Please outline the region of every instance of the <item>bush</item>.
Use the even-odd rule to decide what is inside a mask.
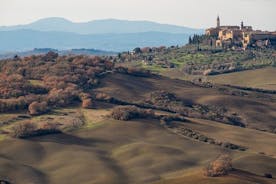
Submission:
[[[48,111],[49,110],[47,106],[47,103],[45,102],[40,102],[42,103],[36,102],[32,102],[29,106],[28,108],[30,115],[39,115],[44,113]]]
[[[107,94],[103,93],[96,93],[95,98],[96,100],[107,101],[111,101],[112,99],[112,97]]]
[[[6,180],[0,179],[0,184],[10,184],[12,183]]]
[[[227,154],[221,154],[213,161],[209,163],[205,170],[204,174],[207,176],[212,177],[217,177],[221,176],[228,175],[229,171],[231,171],[233,169],[232,166],[232,161],[231,157]]]
[[[53,61],[58,57],[58,53],[52,52],[54,51],[49,51],[46,55],[42,57],[42,60],[45,61]]]
[[[142,109],[135,106],[117,106],[112,110],[111,117],[117,120],[121,120],[126,121],[136,118],[150,118],[154,117],[154,112],[152,110],[146,109]]]
[[[57,133],[61,133],[62,132],[58,129],[56,124],[46,123],[41,126],[42,127],[37,127],[37,125],[31,122],[24,122],[14,126],[13,129],[12,136],[16,138],[26,138],[31,137],[44,135]]]
[[[30,134],[37,129],[37,126],[34,124],[29,122],[25,122],[14,126],[12,130],[13,130],[12,135],[13,137],[18,138],[22,138]]]
[[[112,58],[93,56],[58,56],[58,54],[50,50],[46,55],[38,55],[15,59],[17,60],[8,59],[0,62],[0,112],[7,112],[25,109],[33,102],[38,101],[31,105],[29,110],[31,114],[36,115],[43,113],[45,109],[38,107],[44,104],[36,103],[43,101],[47,102],[47,106],[52,108],[63,107],[80,102],[85,99],[91,98],[91,96],[83,98],[80,94],[85,93],[90,95],[91,90],[99,83],[101,76],[114,68],[114,63],[110,61]],[[86,99],[83,105],[86,107],[90,106],[90,102]],[[106,99],[109,97],[103,97]]]
[[[269,178],[274,178],[271,176],[273,175],[269,173],[265,173],[264,176],[264,177]]]
[[[171,122],[174,121],[186,122],[187,120],[185,117],[179,114],[174,114],[172,115],[162,115],[158,117],[162,125],[170,125]]]
[[[86,108],[89,109],[93,107],[93,104],[91,99],[89,98],[85,99],[83,99],[82,102],[82,108]]]

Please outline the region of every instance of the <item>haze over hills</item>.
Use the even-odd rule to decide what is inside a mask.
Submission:
[[[112,34],[102,34],[82,35],[74,33],[62,32],[47,32],[28,30],[15,30],[13,31],[2,31],[0,34],[0,42],[4,44],[0,44],[0,51],[4,52],[7,51],[20,51],[29,50],[35,48],[53,48],[61,50],[65,49],[82,48],[90,48],[102,50],[113,51],[126,51],[131,50],[136,47],[155,46],[159,46],[163,45],[167,46],[176,45],[182,45],[186,43],[190,34],[177,34],[157,32],[132,33]]]
[[[62,18],[49,18],[45,19],[42,19],[30,24],[24,25],[5,27],[0,27],[0,42],[2,43],[0,46],[0,52],[17,51],[21,51],[30,50],[34,48],[52,48],[61,50],[79,48],[89,48],[112,51],[124,51],[131,50],[136,47],[151,46],[158,46],[162,45],[166,46],[177,45],[182,45],[187,43],[188,37],[193,34],[199,34],[203,32],[203,30],[171,25],[162,24],[146,21],[132,21],[116,20],[112,19],[91,21],[86,23],[74,23]]]
[[[22,29],[29,29],[39,31],[50,31],[67,32],[71,32],[81,34],[103,34],[112,33],[110,34],[119,33],[130,33],[153,32],[161,32],[172,33],[187,34],[191,34],[202,33],[204,30],[173,25],[165,24],[161,24],[149,21],[133,21],[112,19],[94,20],[94,21],[75,23],[63,18],[52,17],[54,18],[49,18],[41,19],[32,23],[24,25],[10,26],[0,26],[0,31],[6,31]]]

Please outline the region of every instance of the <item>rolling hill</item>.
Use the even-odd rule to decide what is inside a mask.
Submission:
[[[275,79],[276,75],[276,68],[274,67],[267,67],[267,68],[245,71],[227,74],[224,74],[216,76],[211,76],[207,79],[215,83],[226,84],[238,86],[244,86],[248,87],[265,89],[270,90],[276,90],[276,83]]]
[[[275,134],[252,129],[232,126],[213,121],[207,121],[202,119],[194,118],[187,122],[177,124],[215,138],[232,142],[249,148],[245,151],[237,151],[229,150],[233,158],[234,171],[227,176],[210,178],[203,175],[202,171],[206,164],[223,151],[221,147],[182,136],[161,126],[158,121],[151,119],[136,119],[129,121],[120,121],[109,119],[108,116],[113,106],[97,102],[94,109],[82,110],[78,107],[65,108],[56,110],[52,113],[30,118],[34,122],[49,120],[65,123],[70,120],[70,116],[76,112],[81,111],[86,121],[86,125],[77,130],[66,132],[62,134],[42,136],[23,140],[6,138],[0,142],[0,146],[5,149],[0,149],[0,170],[3,177],[16,183],[68,183],[101,183],[140,184],[151,183],[158,184],[185,183],[190,184],[195,183],[230,184],[234,183],[241,184],[253,184],[257,182],[263,184],[274,184],[276,179],[268,179],[262,176],[267,172],[276,175],[275,142],[276,138]],[[188,82],[161,77],[140,77],[121,74],[110,74],[103,79],[100,86],[96,90],[100,92],[105,92],[117,98],[130,101],[138,101],[144,99],[150,92],[162,89],[176,92],[181,99],[190,98],[194,101],[201,98],[207,99],[221,95],[232,100],[226,101],[227,108],[234,108],[238,113],[244,107],[234,106],[239,103],[240,97],[224,94],[216,89],[201,88]],[[262,112],[255,108],[251,100],[258,104],[261,99],[265,105],[266,111],[275,107],[275,102],[271,103],[264,99],[243,97],[248,106],[248,110],[261,116]],[[226,100],[218,98],[222,103]],[[262,121],[256,124],[262,125]],[[271,121],[276,118],[271,117]]]
[[[58,56],[55,52],[50,52],[45,55],[11,59],[0,62],[1,77],[0,82],[0,180],[8,181],[8,183],[71,184],[79,183],[84,184],[184,184],[233,184],[274,184],[276,172],[276,128],[275,124],[276,114],[276,94],[248,89],[241,89],[220,84],[209,85],[165,77],[135,68],[126,68],[114,65],[107,57],[89,56]],[[218,177],[207,177],[204,173],[208,164],[222,154],[227,154],[231,160],[233,168],[225,175]],[[123,107],[123,111],[115,110]]]
[[[117,52],[107,51],[92,49],[82,49],[84,48],[78,49],[60,50],[48,48],[33,48],[35,49],[22,51],[7,52],[0,54],[0,59],[6,59],[15,57],[16,55],[20,57],[23,57],[33,55],[37,55],[46,54],[50,51],[52,51],[57,53],[60,55],[86,55],[105,56],[113,56],[118,54]]]

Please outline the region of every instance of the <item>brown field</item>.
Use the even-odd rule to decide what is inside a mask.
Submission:
[[[160,184],[212,184],[252,184],[256,183],[269,184],[276,183],[276,180],[263,177],[264,173],[271,173],[275,179],[276,173],[276,134],[263,131],[259,129],[270,131],[275,128],[276,110],[276,96],[247,91],[247,96],[232,95],[221,91],[216,88],[206,88],[198,86],[186,81],[176,80],[158,76],[148,77],[138,77],[122,74],[111,74],[102,79],[100,86],[94,91],[103,92],[118,99],[130,102],[138,102],[143,100],[153,91],[163,90],[175,93],[179,98],[197,103],[223,106],[241,115],[247,124],[246,128],[242,128],[212,121],[195,118],[190,118],[188,122],[180,124],[203,134],[221,141],[227,141],[249,148],[245,151],[239,151],[227,150],[233,159],[234,170],[228,176],[211,178],[204,176],[202,172],[206,165],[223,151],[220,146],[201,142],[174,133],[161,126],[159,120],[147,119],[136,119],[129,121],[118,121],[112,120],[107,116],[114,105],[100,103],[96,105],[95,109],[82,109],[78,107],[59,109],[47,114],[30,118],[32,122],[48,121],[62,123],[65,133],[24,139],[17,139],[6,137],[0,142],[0,179],[5,179],[15,183],[68,184],[72,183],[91,184],[143,184],[147,183]],[[77,118],[84,120],[82,127],[77,128],[69,128]],[[0,126],[0,130],[8,130],[18,122],[14,121],[9,125]],[[1,120],[11,118],[13,114],[1,116]],[[168,112],[157,111],[160,115]]]
[[[276,90],[276,83],[275,79],[276,75],[276,68],[274,67],[267,67],[269,68],[264,68],[260,69],[252,70],[237,72],[226,74],[224,74],[213,76],[208,77],[208,81],[209,80],[215,83],[223,84],[227,84],[239,86],[245,86],[255,88],[259,88],[271,90]]]

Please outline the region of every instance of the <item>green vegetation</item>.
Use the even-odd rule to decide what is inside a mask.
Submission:
[[[32,85],[43,86],[43,81],[41,80],[29,80],[29,81]]]
[[[268,66],[275,66],[276,60],[275,49],[252,50],[254,49],[244,51],[242,50],[223,50],[220,48],[215,48],[209,47],[201,43],[198,50],[197,45],[188,45],[181,47],[174,47],[164,48],[161,50],[157,50],[153,48],[149,49],[142,48],[140,52],[136,53],[133,55],[126,53],[121,54],[118,62],[122,62],[126,64],[132,63],[133,66],[140,67],[150,70],[157,73],[161,73],[169,69],[178,70],[182,71],[182,75],[186,74],[191,75],[215,75],[223,73],[235,72],[239,71],[256,69],[257,68],[262,68]],[[181,76],[177,77],[181,79]]]

